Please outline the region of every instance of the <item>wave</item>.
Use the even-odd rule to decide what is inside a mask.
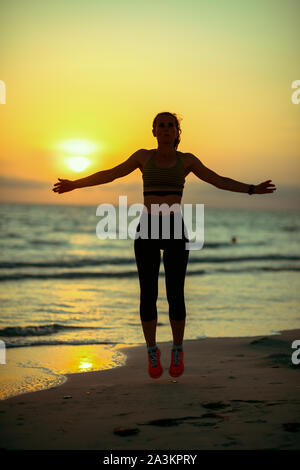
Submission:
[[[22,327],[24,326],[7,327],[0,330],[0,336],[5,337],[17,337],[36,336],[51,335],[63,330],[91,329],[104,329],[100,327],[85,327],[71,326],[60,324],[49,324],[47,325],[38,325],[28,326]]]
[[[87,341],[79,340],[56,340],[47,339],[35,341],[25,340],[21,342],[15,342],[5,341],[5,345],[6,349],[11,348],[27,347],[38,346],[50,346],[71,345],[77,346],[84,345],[107,345],[107,346],[120,344],[117,342],[108,341],[86,340]]]
[[[95,278],[97,279],[102,278],[106,279],[111,278],[134,278],[138,276],[138,272],[136,271],[124,272],[75,272],[53,273],[39,273],[35,274],[23,273],[0,276],[0,282],[22,280],[39,280],[62,279],[90,279]],[[203,270],[204,269],[196,270],[187,270],[186,276],[222,273],[243,273],[267,271],[278,272],[284,272],[288,271],[292,272],[296,272],[300,271],[300,266],[276,266],[272,267],[266,266],[249,266],[240,269],[238,268],[219,269]],[[164,272],[160,272],[158,276],[164,276]]]
[[[63,240],[61,241],[57,240],[53,240],[35,239],[31,239],[33,240],[29,240],[26,242],[34,246],[39,245],[44,245],[59,246],[64,245],[67,243]]]
[[[258,245],[262,246],[267,244],[268,243],[264,241],[250,242],[240,242],[236,245],[231,242],[226,241],[228,242],[204,242],[203,249],[212,248],[227,248],[229,247],[236,248],[236,246],[243,247],[258,246]]]
[[[300,266],[293,266],[273,267],[265,266],[257,267],[259,266],[250,267],[239,269],[223,269],[213,270],[213,273],[241,273],[258,272],[262,271],[279,272],[296,272],[300,271]]]
[[[299,231],[299,227],[297,226],[284,226],[286,227],[281,227],[281,230],[289,232],[297,232]]]
[[[224,263],[256,261],[300,261],[300,256],[294,255],[286,255],[270,254],[266,254],[268,255],[246,256],[224,257],[210,257],[200,256],[196,258],[191,258],[188,262],[197,263]]]
[[[62,260],[50,261],[42,262],[44,261],[30,262],[14,261],[12,262],[8,261],[0,262],[0,268],[12,269],[17,268],[47,268],[51,267],[62,268],[85,267],[89,266],[114,265],[118,265],[131,264],[136,261],[132,258],[113,258],[107,259],[87,258],[82,259],[72,260]]]
[[[0,268],[5,269],[28,268],[39,268],[43,269],[52,268],[73,268],[95,266],[116,265],[118,266],[135,264],[136,262],[133,256],[129,258],[121,257],[123,258],[109,258],[105,259],[91,258],[86,258],[74,260],[41,261],[33,262],[11,261],[6,261],[0,262]],[[300,256],[294,255],[286,255],[272,254],[252,256],[219,257],[211,257],[203,256],[193,257],[192,255],[193,249],[190,253],[189,263],[225,263],[232,262],[255,261],[300,261]]]
[[[102,278],[128,278],[135,277],[138,275],[137,271],[130,271],[128,272],[75,272],[53,273],[39,273],[35,274],[23,273],[7,275],[0,276],[0,282],[7,281],[34,279],[38,280],[43,279],[79,279]]]

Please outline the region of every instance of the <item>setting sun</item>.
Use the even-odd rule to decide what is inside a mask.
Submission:
[[[94,152],[98,149],[98,145],[92,142],[86,140],[80,139],[71,139],[60,144],[59,147],[60,149],[69,153],[85,155],[88,155]]]
[[[90,162],[88,158],[81,156],[75,156],[77,157],[72,157],[68,158],[66,162],[68,167],[74,171],[79,172],[85,170],[89,165],[90,167]]]

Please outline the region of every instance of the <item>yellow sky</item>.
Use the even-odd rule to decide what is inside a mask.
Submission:
[[[152,120],[158,112],[168,110],[181,116],[182,136],[178,151],[194,153],[207,166],[220,174],[237,180],[256,184],[270,178],[278,185],[298,186],[300,137],[300,106],[292,103],[292,81],[300,79],[299,60],[300,2],[296,1],[186,1],[102,0],[37,2],[32,0],[3,0],[0,9],[3,27],[0,34],[0,79],[6,84],[6,104],[0,104],[1,200],[54,203],[97,204],[126,191],[141,203],[142,181],[139,170],[109,185],[87,188],[62,195],[55,194],[50,190],[58,177],[76,179],[119,164],[139,148],[156,148],[156,142],[151,133]],[[72,152],[61,145],[71,140],[88,141],[96,146],[87,156],[91,166],[78,173],[67,166],[67,157],[82,156],[74,147]],[[186,184],[199,182],[199,193],[204,185],[191,174]]]

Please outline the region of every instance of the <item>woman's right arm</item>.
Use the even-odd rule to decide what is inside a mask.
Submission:
[[[140,149],[133,154],[125,161],[119,165],[110,169],[106,170],[100,171],[84,178],[78,179],[73,181],[65,179],[58,178],[59,182],[54,184],[53,192],[63,193],[74,190],[80,188],[108,183],[113,181],[118,178],[125,176],[132,172],[136,169],[140,167],[140,157],[144,149]]]

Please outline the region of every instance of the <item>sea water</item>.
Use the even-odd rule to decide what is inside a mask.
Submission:
[[[131,346],[145,343],[139,316],[139,283],[132,239],[113,239],[100,240],[96,234],[97,223],[96,206],[75,206],[2,203],[0,207],[1,222],[0,289],[1,312],[0,317],[0,338],[5,344],[10,364],[0,364],[0,377],[4,389],[10,375],[10,383],[20,384],[16,377],[22,376],[22,385],[17,392],[11,384],[2,398],[30,390],[36,385],[38,375],[47,377],[37,386],[41,388],[64,382],[63,373],[100,369],[121,365],[125,359],[119,351],[119,345]],[[185,283],[186,320],[185,339],[200,339],[208,337],[237,337],[275,334],[282,330],[300,328],[299,301],[300,242],[299,237],[300,213],[296,211],[278,211],[205,208],[204,244],[202,249],[190,251]],[[90,367],[80,369],[80,359],[69,364],[48,359],[59,356],[57,347],[98,347],[100,357],[106,355],[106,362],[99,363],[94,359]],[[161,262],[159,278],[157,342],[172,340],[166,295],[163,261]],[[71,356],[76,355],[73,348],[69,349]],[[23,381],[25,370],[28,384]]]

